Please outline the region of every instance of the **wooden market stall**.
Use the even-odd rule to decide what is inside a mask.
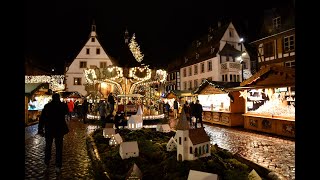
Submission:
[[[270,66],[262,69],[248,79],[242,82],[238,89],[242,89],[241,95],[245,100],[246,107],[243,115],[244,119],[244,128],[288,137],[295,137],[295,69],[286,67],[274,66]]]
[[[211,81],[205,80],[199,87],[199,88],[195,90],[194,94],[197,94],[199,101],[203,108],[203,121],[206,122],[228,126],[243,126],[243,118],[242,114],[244,113],[245,106],[243,98],[238,97],[240,94],[238,90],[230,91],[227,89],[239,86],[241,84],[238,82],[231,82]]]

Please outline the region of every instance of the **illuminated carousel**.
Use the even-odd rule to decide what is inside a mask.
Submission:
[[[141,63],[144,56],[141,52],[138,44],[135,40],[135,33],[128,44],[128,38],[126,39],[126,43],[129,47],[130,52],[133,56],[135,62],[128,62],[127,59],[124,66],[117,66],[115,65],[104,68],[89,68],[84,71],[86,79],[86,83],[85,85],[89,95],[90,93],[96,103],[101,99],[106,99],[110,92],[112,92],[116,99],[117,105],[115,109],[118,113],[122,111],[127,115],[134,115],[138,110],[139,106],[142,108],[144,120],[151,119],[160,119],[164,117],[164,115],[159,113],[160,111],[159,107],[161,87],[166,79],[167,74],[165,70],[152,68],[152,69],[147,65]],[[126,30],[126,36],[128,37],[128,32]]]

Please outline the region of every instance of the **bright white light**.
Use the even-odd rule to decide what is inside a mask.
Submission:
[[[242,57],[240,56],[235,59],[241,62],[242,61]]]
[[[245,40],[242,38],[240,38],[239,42],[243,42]]]

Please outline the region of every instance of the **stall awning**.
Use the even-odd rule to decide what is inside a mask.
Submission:
[[[231,82],[217,81],[213,81],[205,80],[194,92],[194,94],[221,94],[228,93],[228,89],[231,88],[236,87],[240,85],[240,82]]]

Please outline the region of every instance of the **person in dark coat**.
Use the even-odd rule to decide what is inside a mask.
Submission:
[[[200,105],[199,100],[196,100],[196,102],[194,106],[194,108],[193,115],[194,115],[196,119],[195,128],[197,128],[197,123],[199,123],[200,121],[201,127],[203,127],[202,116],[203,109],[201,103]]]
[[[82,113],[83,122],[85,125],[87,118],[88,111],[89,107],[89,104],[85,98],[82,104],[82,111],[81,115]]]
[[[182,110],[185,112],[187,120],[190,122],[190,128],[192,126],[191,115],[191,109],[187,101],[186,101],[184,105],[183,106]]]
[[[108,102],[110,107],[110,112],[112,115],[114,111],[115,99],[112,93],[113,92],[110,92],[107,99]]]
[[[69,131],[66,121],[65,116],[69,113],[68,107],[66,104],[60,101],[60,95],[56,93],[52,95],[52,101],[46,104],[40,115],[38,127],[38,134],[45,137],[45,156],[44,160],[47,167],[49,167],[49,163],[51,158],[51,154],[53,139],[55,142],[56,155],[55,164],[57,173],[60,173],[62,165],[63,140],[64,135],[66,135]]]

